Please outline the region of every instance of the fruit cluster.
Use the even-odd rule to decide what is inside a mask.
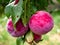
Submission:
[[[31,41],[32,42],[32,40],[36,41],[36,42],[38,41],[41,40],[43,34],[43,35],[49,32],[49,31],[51,31],[54,25],[54,22],[52,17],[50,13],[45,11],[38,11],[34,13],[30,18],[28,24],[25,27],[23,23],[21,18],[16,22],[16,24],[13,24],[13,22],[11,17],[8,19],[8,21],[7,21],[7,30],[13,37],[21,37],[21,36],[25,36],[27,41],[29,42]],[[15,5],[18,3],[19,0],[16,0]],[[30,39],[28,39],[28,37],[31,38],[31,40]],[[31,37],[32,37],[32,38]]]
[[[28,24],[25,26],[23,25],[22,20],[23,19],[19,19],[17,23],[14,25],[16,26],[14,26],[11,18],[8,19],[7,25],[7,29],[10,34],[15,37],[19,37],[25,35],[28,31],[28,27],[34,34],[34,40],[40,40],[42,35],[43,35],[49,32],[50,30],[51,32],[52,27],[53,29],[54,23],[52,16],[47,12],[45,11],[37,11],[36,13],[32,15],[30,19]]]

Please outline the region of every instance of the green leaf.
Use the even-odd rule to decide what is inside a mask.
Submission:
[[[28,0],[24,0],[24,6],[23,4],[24,10],[22,17],[22,21],[25,27],[27,23],[27,16],[26,18],[27,13],[26,13],[28,9],[26,8],[28,8],[27,5]]]
[[[37,10],[36,7],[35,7],[31,4],[30,0],[26,0],[28,1],[23,1],[25,2],[23,8],[24,6],[24,12],[21,18],[22,18],[22,21],[24,25],[25,27],[26,25],[29,21],[30,18],[33,13]]]
[[[14,2],[13,2],[9,4],[5,7],[5,14],[8,18],[13,14],[12,10],[13,12],[13,8]]]
[[[12,18],[13,23],[15,24],[19,19],[21,15],[23,10],[22,5],[23,7],[23,0],[19,0],[18,4],[14,5],[14,2],[8,4],[5,8],[5,13],[9,19],[10,15]]]
[[[24,41],[25,41],[22,37],[18,37],[20,38],[17,38],[16,43],[16,45],[24,45]]]
[[[19,19],[21,15],[23,10],[22,5],[23,7],[23,0],[20,0],[18,4],[16,6],[15,5],[13,9],[14,13],[13,17],[15,18],[12,18],[14,23],[16,23]]]

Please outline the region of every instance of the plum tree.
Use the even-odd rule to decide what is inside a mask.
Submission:
[[[10,35],[12,35],[13,37],[17,37],[16,43],[17,42],[17,45],[28,45],[29,42],[29,45],[33,45],[34,44],[35,45],[34,41],[35,42],[38,43],[41,40],[42,36],[42,35],[47,33],[52,30],[53,27],[54,26],[54,22],[53,19],[50,13],[47,12],[46,11],[49,11],[47,8],[51,1],[51,0],[48,1],[46,0],[43,1],[43,0],[10,0],[11,2],[5,7],[5,14],[8,17],[8,22],[7,22],[7,31],[8,31],[8,33],[10,33]],[[45,10],[45,11],[38,11],[38,10]],[[34,12],[35,14],[33,14]],[[26,24],[28,24],[26,25]],[[32,31],[30,32],[30,31]],[[25,42],[25,41],[27,41]],[[37,12],[36,11],[37,11]],[[36,12],[36,13],[35,12]],[[33,14],[33,15],[32,15]],[[24,36],[23,35],[24,35]],[[23,36],[23,37],[22,37]],[[22,44],[21,44],[22,43]]]

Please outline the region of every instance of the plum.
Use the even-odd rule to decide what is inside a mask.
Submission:
[[[10,34],[15,37],[18,37],[24,35],[28,30],[28,25],[25,26],[27,27],[24,26],[21,19],[18,20],[16,24],[15,29],[11,18],[9,18],[7,24],[7,29]]]
[[[15,0],[14,6],[15,5],[19,2],[19,0]]]
[[[42,35],[40,35],[34,34],[34,41],[37,42],[38,42],[43,39],[41,39],[42,37]]]
[[[52,27],[53,29],[54,23],[53,19],[51,15],[51,14],[45,11],[37,11],[36,13],[32,15],[29,21],[29,26],[32,32],[36,34],[41,35],[48,33],[50,30],[51,32]]]

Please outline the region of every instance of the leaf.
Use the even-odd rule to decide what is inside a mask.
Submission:
[[[18,4],[14,5],[14,3],[15,1],[11,3],[8,4],[5,8],[5,13],[8,18],[11,16],[12,18],[13,23],[15,24],[19,19],[21,15],[23,10],[22,5],[23,7],[23,0],[19,0]]]
[[[9,4],[5,7],[5,14],[8,18],[13,14],[12,10],[13,12],[13,8],[14,2],[13,2]]]
[[[27,0],[27,1],[26,5],[24,2],[25,7],[24,5],[24,12],[21,18],[22,18],[22,21],[24,25],[25,27],[26,25],[29,21],[30,18],[33,13],[37,10],[36,7],[35,7],[31,4],[30,0]]]
[[[16,43],[18,45],[24,45],[24,39],[22,37],[18,37],[20,38],[17,38]]]
[[[15,18],[12,18],[14,23],[15,24],[19,19],[21,15],[23,10],[22,6],[23,4],[23,0],[20,0],[18,4],[15,6],[14,5],[13,12],[14,10],[14,15],[11,15]]]
[[[23,8],[24,6],[24,11],[22,17],[22,21],[25,27],[27,23],[27,16],[26,18],[27,13],[26,13],[28,9],[26,8],[28,8],[27,5],[28,0],[25,0],[24,3]]]

